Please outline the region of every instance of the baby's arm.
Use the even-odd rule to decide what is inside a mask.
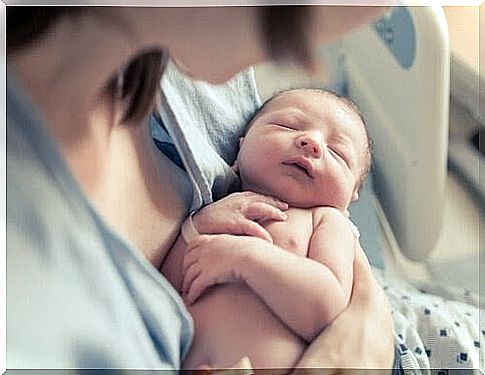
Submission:
[[[323,300],[325,313],[325,326],[329,323],[341,312],[343,311],[349,302],[352,289],[353,279],[353,263],[355,255],[355,250],[358,244],[354,230],[351,226],[349,221],[339,210],[329,207],[323,207],[316,210],[314,214],[314,231],[310,243],[308,257],[324,265],[328,270],[328,283],[325,287],[325,295],[331,297]]]
[[[245,281],[256,293],[262,297],[278,316],[291,328],[305,340],[310,341],[344,309],[349,302],[352,284],[352,265],[356,240],[347,220],[340,212],[332,208],[323,208],[316,210],[314,215],[315,225],[309,248],[308,258],[295,257],[295,260],[283,255],[294,255],[285,251],[277,253],[263,252],[256,253],[258,267],[247,266]]]
[[[317,223],[310,243],[309,258],[303,258],[257,238],[228,236],[206,236],[190,248],[185,263],[184,289],[192,302],[209,286],[222,283],[243,281],[260,297],[287,326],[306,341],[310,341],[345,308],[349,300],[352,282],[352,265],[356,240],[345,217],[334,209],[324,209],[316,214]]]
[[[287,204],[269,196],[265,196],[257,193],[247,191],[247,192],[234,193],[218,201],[206,206],[196,213],[193,219],[193,224],[197,232],[201,234],[216,234],[221,233],[254,236],[272,242],[272,237],[260,223],[267,220],[282,221],[286,220],[286,216],[283,211],[289,208]],[[180,292],[182,285],[182,277],[181,272],[183,261],[183,257],[187,248],[187,243],[183,236],[179,235],[176,241],[162,263],[160,270],[176,290]]]

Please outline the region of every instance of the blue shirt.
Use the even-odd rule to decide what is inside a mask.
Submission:
[[[108,227],[89,203],[72,176],[32,102],[9,75],[7,87],[7,368],[127,368],[178,369],[189,347],[193,333],[193,323],[180,297],[167,281],[141,254]]]

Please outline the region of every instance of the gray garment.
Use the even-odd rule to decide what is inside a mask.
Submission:
[[[223,85],[215,86],[202,81],[194,81],[178,70],[173,63],[169,63],[162,79],[161,87],[164,94],[160,111],[160,117],[170,136],[173,140],[193,184],[194,197],[192,204],[192,210],[196,210],[202,206],[227,195],[231,191],[236,190],[239,184],[239,179],[230,167],[235,160],[238,149],[238,140],[246,128],[248,122],[259,107],[261,103],[256,87],[253,69],[249,69],[239,74]],[[163,141],[163,136],[152,127],[153,136]]]
[[[9,73],[7,88],[7,368],[130,368],[171,369],[178,368],[189,347],[193,333],[192,321],[179,296],[166,280],[140,253],[107,227],[86,199],[68,169],[33,104],[15,81],[14,77]]]

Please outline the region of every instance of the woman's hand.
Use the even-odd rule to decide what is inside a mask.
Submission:
[[[392,319],[390,309],[386,295],[378,284],[373,275],[366,257],[361,247],[358,246],[354,263],[354,277],[352,297],[349,306],[313,341],[295,367],[295,374],[312,374],[312,369],[325,367],[329,369],[324,373],[329,375],[346,373],[344,369],[348,369],[349,373],[356,374],[356,369],[392,369],[394,354],[394,341],[392,331]]]
[[[245,235],[257,237],[272,242],[271,236],[261,223],[268,220],[284,221],[287,217],[283,211],[288,210],[288,204],[280,201],[275,198],[251,192],[242,192],[232,194],[218,201],[203,208],[193,216],[193,221],[196,228],[200,234],[222,234]]]

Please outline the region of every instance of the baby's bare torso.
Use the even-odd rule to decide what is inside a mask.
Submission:
[[[195,335],[193,344],[184,364],[184,368],[196,368],[202,365],[208,365],[215,368],[228,368],[243,356],[249,356],[255,368],[292,368],[303,352],[307,344],[287,327],[256,294],[243,284],[228,284],[211,288],[192,305],[188,307],[195,324]],[[291,208],[284,212],[289,216],[285,222],[268,222],[263,225],[271,235],[275,244],[288,251],[302,257],[307,257],[311,237],[314,229],[313,209],[306,209]],[[182,272],[181,268],[184,248],[173,248],[164,265],[164,269],[180,267],[178,272],[164,272],[174,286],[180,290]],[[299,308],[296,300],[294,307]]]

